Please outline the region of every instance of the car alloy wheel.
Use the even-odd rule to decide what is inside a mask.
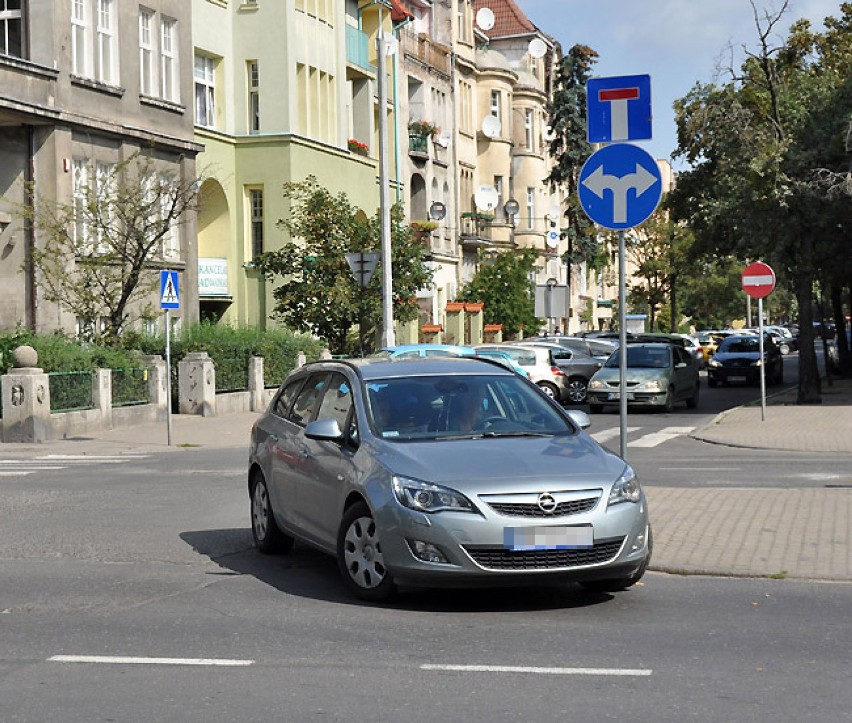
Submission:
[[[338,563],[345,580],[355,595],[363,599],[378,601],[388,599],[395,590],[395,585],[391,576],[384,564],[381,542],[376,524],[369,509],[365,503],[359,502],[348,509],[341,523],[338,539]]]
[[[581,378],[576,378],[576,377],[569,380],[567,384],[566,391],[569,401],[575,404],[581,404],[586,400],[587,394],[587,382]]]
[[[252,534],[256,548],[261,552],[267,554],[290,551],[294,543],[294,538],[282,532],[275,521],[268,490],[263,473],[255,472],[252,477],[251,498],[251,514]]]
[[[558,391],[556,387],[552,384],[548,382],[540,382],[538,385],[546,395],[554,399],[558,399]]]

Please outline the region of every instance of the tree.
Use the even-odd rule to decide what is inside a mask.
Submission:
[[[541,322],[534,315],[534,285],[530,277],[538,254],[536,250],[527,248],[514,253],[501,253],[485,256],[480,253],[479,268],[471,280],[462,290],[461,298],[467,301],[484,302],[483,314],[485,323],[503,325],[504,334],[515,335],[522,329],[537,331]]]
[[[255,259],[255,264],[268,280],[279,282],[272,293],[277,303],[273,313],[291,328],[317,335],[327,341],[333,354],[347,353],[349,329],[363,321],[365,329],[376,329],[381,322],[381,269],[374,273],[366,290],[361,290],[348,265],[345,253],[372,250],[380,248],[381,220],[378,215],[369,220],[362,211],[351,204],[345,193],[334,194],[319,186],[315,177],[309,176],[305,181],[284,183],[283,196],[291,201],[290,217],[278,221],[278,226],[289,235],[280,249],[264,253]],[[406,322],[417,317],[416,291],[431,282],[432,272],[426,265],[428,247],[414,238],[413,230],[404,224],[401,209],[395,205],[391,213],[394,319]]]
[[[179,228],[197,206],[197,179],[177,179],[162,172],[152,156],[137,152],[121,163],[112,165],[82,166],[75,168],[74,198],[71,203],[59,203],[38,195],[33,206],[21,210],[37,228],[43,241],[33,253],[32,262],[45,298],[78,318],[83,338],[114,341],[130,323],[157,314],[150,296],[159,283],[159,272],[171,257],[178,258],[180,253]]]
[[[709,254],[734,255],[743,260],[761,258],[773,265],[781,278],[789,278],[798,302],[801,342],[798,402],[820,402],[820,382],[812,340],[812,291],[815,280],[837,253],[837,231],[829,226],[825,194],[813,183],[816,172],[826,164],[837,171],[831,150],[835,143],[817,143],[807,129],[820,115],[827,121],[819,126],[826,139],[838,137],[838,106],[834,104],[833,113],[820,113],[847,82],[850,47],[849,19],[852,14],[852,4],[842,4],[843,20],[827,24],[828,32],[822,36],[812,34],[808,21],[795,22],[783,44],[773,45],[778,25],[789,4],[785,1],[777,12],[759,13],[753,4],[757,39],[757,51],[748,51],[739,71],[730,70],[730,80],[722,85],[699,85],[675,104],[678,127],[678,154],[692,164],[692,170],[680,174],[671,204],[676,217],[690,223],[696,233],[696,249]],[[840,130],[845,130],[849,115],[848,107],[839,114]]]
[[[592,153],[592,146],[587,142],[586,113],[587,109],[585,88],[598,54],[587,46],[577,44],[560,61],[555,79],[553,96],[546,109],[550,117],[550,127],[553,134],[549,149],[554,164],[546,180],[552,188],[560,185],[565,189],[566,221],[562,231],[567,237],[569,248],[563,261],[570,267],[579,262],[589,262],[599,255],[600,250],[595,227],[581,207],[577,193],[579,175],[583,165]]]

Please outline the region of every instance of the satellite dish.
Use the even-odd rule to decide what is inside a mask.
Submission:
[[[474,195],[474,201],[477,208],[483,211],[490,212],[496,208],[499,198],[497,191],[494,186],[488,185],[483,185],[478,188]]]
[[[442,148],[447,148],[450,143],[452,139],[452,134],[450,130],[445,130],[440,133],[436,139],[436,141]]]
[[[385,56],[388,57],[395,55],[398,51],[398,40],[393,36],[384,36],[382,40],[384,44],[384,48]]]
[[[548,141],[552,141],[556,136],[555,132],[551,125],[547,125],[544,130],[543,136],[544,140]]]
[[[481,126],[483,134],[489,138],[494,138],[498,137],[501,131],[501,124],[499,119],[491,115],[489,115],[484,118]]]
[[[429,212],[431,217],[436,220],[442,220],[446,215],[446,206],[442,201],[436,201],[431,204]]]
[[[494,27],[495,21],[495,17],[493,12],[490,8],[484,7],[476,13],[476,23],[479,28],[484,31],[490,30]]]
[[[540,38],[535,38],[529,42],[528,51],[531,57],[536,58],[541,58],[547,53],[547,44]]]
[[[554,205],[550,207],[548,217],[551,223],[554,224],[556,223],[560,216],[560,208]]]
[[[504,210],[507,215],[513,216],[519,212],[520,206],[517,200],[511,197],[504,205]]]

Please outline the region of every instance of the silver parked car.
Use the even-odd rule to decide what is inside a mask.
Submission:
[[[601,447],[581,429],[590,421],[584,412],[563,410],[531,382],[495,363],[477,358],[396,360],[367,359],[314,362],[292,372],[252,430],[248,476],[252,532],[257,549],[265,553],[290,550],[296,538],[335,556],[344,581],[356,596],[373,601],[389,598],[398,586],[559,583],[573,580],[594,589],[621,590],[639,581],[650,562],[652,543],[646,499],[632,469],[619,457]]]

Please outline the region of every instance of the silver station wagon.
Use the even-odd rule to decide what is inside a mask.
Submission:
[[[473,358],[443,359],[364,359],[309,363],[290,374],[252,430],[248,476],[252,531],[256,546],[262,553],[287,552],[297,539],[335,556],[345,584],[360,598],[377,601],[391,597],[398,587],[488,585],[578,582],[590,588],[612,591],[628,588],[641,578],[650,561],[652,541],[645,495],[632,469],[619,457],[601,447],[582,429],[590,423],[585,412],[564,410],[534,384],[493,361]]]

